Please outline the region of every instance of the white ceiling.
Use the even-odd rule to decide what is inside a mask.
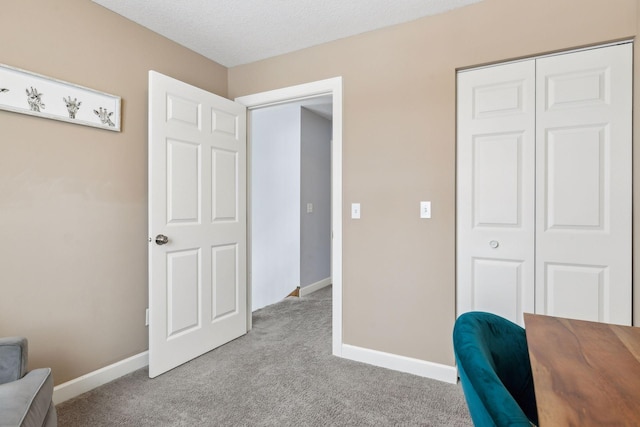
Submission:
[[[317,45],[342,38],[440,13],[483,0],[161,0],[91,0],[105,7],[227,67],[244,64]]]

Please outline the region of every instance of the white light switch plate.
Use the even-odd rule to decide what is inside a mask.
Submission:
[[[421,201],[420,204],[420,218],[427,218],[425,219],[431,218],[431,202],[429,201]]]
[[[352,203],[351,208],[351,218],[354,219],[360,219],[361,210],[360,209],[360,203]]]

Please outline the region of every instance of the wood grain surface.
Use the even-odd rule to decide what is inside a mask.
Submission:
[[[571,426],[640,426],[640,328],[560,318],[549,316],[524,314],[526,333],[533,374],[540,427]]]

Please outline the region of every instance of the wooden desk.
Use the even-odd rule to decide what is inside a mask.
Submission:
[[[640,426],[640,328],[566,319],[548,316],[524,314],[526,333],[532,368],[540,427],[573,426]]]

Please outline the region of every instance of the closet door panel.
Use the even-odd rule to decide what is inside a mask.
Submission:
[[[545,305],[548,311],[554,313],[561,313],[563,317],[578,319],[589,319],[595,314],[600,317],[604,317],[605,305],[604,295],[608,291],[606,287],[610,282],[607,277],[607,267],[593,265],[588,266],[552,263],[548,262],[545,266],[546,296]]]
[[[534,77],[535,65],[532,60],[512,64],[458,73],[458,106],[457,247],[457,294],[458,314],[474,310],[493,312],[523,325],[523,311],[534,312],[534,165],[535,159],[534,120],[535,104]]]
[[[631,190],[632,174],[631,155],[631,82],[632,78],[631,45],[627,44],[543,58],[536,60],[537,91],[536,132],[536,313],[631,325]]]
[[[608,187],[604,172],[607,161],[605,153],[609,152],[605,128],[599,125],[547,131],[546,140],[546,194],[545,229],[550,230],[602,230],[604,225],[603,221],[604,207],[604,190]]]

